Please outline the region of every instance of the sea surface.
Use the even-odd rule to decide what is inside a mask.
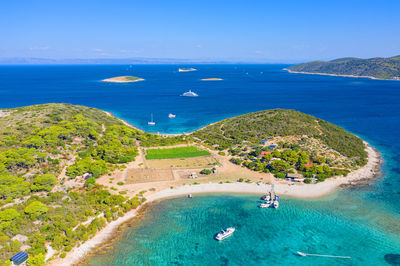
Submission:
[[[189,65],[199,70],[194,72],[178,73],[178,65],[93,65],[87,66],[0,66],[0,108],[5,108],[52,102],[61,102],[85,105],[106,110],[138,127],[150,132],[171,133],[189,132],[215,121],[249,112],[275,108],[286,108],[295,109],[324,119],[341,126],[371,143],[380,153],[384,160],[381,177],[371,182],[371,186],[341,189],[332,195],[320,199],[306,200],[283,198],[279,210],[256,209],[258,198],[253,195],[225,195],[211,194],[195,196],[191,201],[185,198],[168,199],[151,205],[141,218],[133,221],[118,241],[112,243],[113,248],[90,258],[87,265],[319,265],[396,265],[394,254],[400,254],[400,82],[314,75],[292,74],[282,70],[287,65]],[[131,75],[145,78],[142,82],[119,84],[100,82],[101,79],[123,75]],[[220,243],[212,239],[215,233],[228,226],[237,226],[237,232],[229,239]],[[341,259],[295,256],[296,251],[311,253],[351,256],[353,259]],[[183,97],[179,95],[190,89],[200,97]],[[224,81],[200,81],[210,77],[224,78]],[[147,125],[152,113],[156,124],[152,127]],[[168,119],[169,112],[177,115],[175,119]]]

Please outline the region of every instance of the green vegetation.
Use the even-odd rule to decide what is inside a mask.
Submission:
[[[212,172],[212,170],[208,169],[204,169],[200,171],[200,174],[206,175],[210,175]]]
[[[43,265],[46,244],[50,244],[57,252],[57,256],[63,256],[74,247],[86,241],[109,222],[120,217],[124,213],[139,206],[145,199],[142,195],[147,191],[142,191],[132,198],[125,197],[127,191],[120,191],[112,186],[109,191],[96,183],[96,178],[124,168],[124,164],[134,160],[138,153],[137,142],[146,147],[174,145],[196,141],[218,150],[220,155],[229,155],[232,162],[255,171],[270,173],[283,178],[288,173],[302,173],[310,183],[316,175],[319,181],[337,174],[347,174],[350,168],[365,164],[366,158],[363,142],[357,137],[334,125],[320,119],[291,110],[272,110],[254,113],[224,120],[186,136],[165,137],[140,131],[125,125],[119,120],[98,109],[66,104],[45,104],[4,110],[4,116],[0,117],[0,266],[25,245],[29,245],[27,251],[30,256],[30,265]],[[199,149],[194,146],[147,150],[146,159],[184,158],[211,155],[208,151]],[[277,137],[281,138],[276,150],[259,144],[261,139],[272,140]],[[69,180],[87,173],[92,175],[82,183],[82,179]],[[215,169],[202,169],[201,174],[208,175]],[[13,238],[19,234],[29,239],[20,241]],[[88,219],[93,219],[90,223],[83,225]],[[251,182],[242,178],[239,182]],[[78,186],[66,186],[67,182]],[[282,140],[286,136],[294,139]],[[121,181],[116,185],[123,186]]]
[[[125,79],[127,80],[134,81],[139,80],[143,80],[141,78],[133,76],[126,76]]]
[[[67,193],[63,192],[50,193],[45,197],[41,197],[33,196],[26,202],[2,209],[0,213],[0,265],[18,251],[22,243],[30,246],[28,252],[31,258],[35,258],[39,261],[40,255],[46,254],[45,242],[50,242],[53,248],[60,251],[69,251],[75,246],[87,240],[91,237],[107,223],[103,218],[95,218],[92,222],[84,226],[81,223],[104,212],[107,221],[111,221],[117,218],[123,213],[139,206],[146,199],[136,197],[128,199],[120,195],[113,195],[97,186],[92,189]],[[16,234],[21,234],[28,237],[28,241],[21,243],[16,240],[11,240]]]
[[[367,156],[363,142],[360,138],[346,131],[342,128],[320,119],[297,111],[291,110],[274,109],[270,110],[251,113],[220,121],[214,124],[192,133],[194,137],[198,138],[208,145],[220,150],[230,149],[237,145],[242,144],[246,142],[254,144],[258,144],[262,139],[271,139],[275,137],[290,136],[307,136],[307,138],[315,138],[339,153],[354,160],[357,165],[365,165]]]
[[[373,58],[369,59],[349,58],[342,58],[326,62],[324,61],[317,61],[295,65],[288,68],[290,71],[313,73],[321,73],[341,75],[368,76],[383,79],[400,79],[400,56],[394,56],[396,57],[384,58]]]
[[[172,137],[165,137],[154,134],[149,133],[145,133],[137,137],[141,142],[141,146],[146,147],[170,146],[181,144],[186,144],[191,142],[192,141],[190,137],[185,135],[181,135]]]
[[[193,146],[188,146],[184,147],[180,147],[163,149],[149,149],[147,150],[146,159],[165,159],[180,158],[184,158],[202,156],[210,155],[211,154],[207,151],[203,150],[199,150],[199,149]]]
[[[247,114],[218,122],[193,133],[193,137],[199,139],[208,146],[221,151],[227,151],[231,156],[230,161],[235,164],[240,165],[254,171],[274,174],[278,178],[285,178],[287,173],[296,173],[308,178],[315,177],[320,182],[330,177],[340,175],[347,175],[350,170],[366,164],[367,156],[364,143],[361,139],[339,127],[315,117],[292,110],[275,109]],[[270,144],[264,145],[260,144],[261,139]],[[272,148],[268,145],[277,144]]]
[[[125,212],[136,207],[145,199],[141,196],[129,199],[119,195],[114,195],[98,186],[95,179],[101,175],[110,172],[119,167],[118,165],[135,160],[137,153],[136,141],[142,134],[152,138],[152,134],[147,134],[127,126],[117,119],[98,109],[67,104],[45,104],[2,110],[6,115],[0,118],[0,206],[4,206],[0,211],[0,266],[24,245],[29,245],[30,265],[42,265],[43,257],[46,252],[45,243],[49,243],[62,254],[91,237],[109,221],[115,219]],[[64,180],[56,179],[69,162],[73,162],[67,169],[66,173],[70,178],[90,172],[93,176],[88,178],[82,187],[75,189],[63,187]],[[96,218],[87,226],[79,225],[85,221],[104,212],[106,219]],[[29,239],[22,244],[17,240],[11,240],[18,234],[24,235]],[[19,204],[13,203],[16,198],[22,199]],[[52,190],[56,185],[58,193]]]

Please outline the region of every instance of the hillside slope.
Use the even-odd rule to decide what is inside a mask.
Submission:
[[[379,79],[387,79],[400,80],[400,55],[388,58],[373,58],[369,59],[349,58],[344,58],[332,60],[327,62],[323,61],[316,61],[294,65],[287,68],[287,70],[295,72],[314,73],[320,73],[338,75],[347,75],[365,77],[371,77]]]
[[[216,147],[221,150],[227,149],[244,142],[249,142],[255,144],[264,139],[273,139],[274,137],[295,136],[304,136],[316,139],[343,155],[354,160],[360,165],[365,164],[367,156],[363,142],[360,138],[346,131],[342,128],[318,118],[294,110],[272,109],[243,115],[227,119],[221,121],[206,127],[193,133],[193,136],[199,138],[207,144]]]

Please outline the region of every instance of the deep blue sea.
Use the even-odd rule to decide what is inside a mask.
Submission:
[[[173,133],[189,132],[207,124],[225,118],[254,111],[276,108],[286,108],[295,109],[329,121],[343,127],[370,142],[383,155],[382,177],[371,182],[371,186],[341,190],[325,198],[314,200],[303,200],[283,198],[281,208],[277,211],[256,209],[257,197],[246,195],[212,195],[196,196],[191,202],[183,198],[167,200],[151,205],[141,219],[133,221],[132,226],[120,240],[112,244],[114,248],[105,254],[95,256],[88,261],[90,265],[276,265],[388,265],[391,257],[386,254],[400,254],[400,82],[312,75],[292,74],[282,70],[287,65],[191,65],[199,70],[195,72],[179,73],[177,65],[152,65],[114,66],[97,65],[93,66],[0,66],[0,108],[5,108],[50,102],[61,102],[86,105],[106,110],[138,127],[150,132]],[[102,83],[101,79],[123,75],[132,75],[144,78],[143,82],[120,84]],[[310,257],[300,258],[291,253],[298,250],[310,253],[345,255],[352,256],[351,260],[344,260]],[[238,230],[233,237],[222,243],[215,242],[212,237],[215,232],[230,225],[236,226]],[[190,89],[200,96],[193,98],[178,96]],[[223,81],[201,81],[200,78],[222,77]],[[154,127],[147,126],[152,112],[156,123]],[[177,115],[175,119],[168,119],[169,112]]]

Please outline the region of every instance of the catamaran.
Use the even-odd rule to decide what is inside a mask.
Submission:
[[[223,230],[215,236],[215,239],[219,241],[223,240],[229,237],[234,233],[235,229],[234,227],[230,227],[228,228],[224,230]]]
[[[190,89],[189,91],[182,94],[181,96],[192,97],[196,97],[199,95],[197,94],[196,93],[191,91]]]
[[[153,126],[156,124],[153,120],[153,114],[151,114],[151,121],[148,122],[148,125]]]

